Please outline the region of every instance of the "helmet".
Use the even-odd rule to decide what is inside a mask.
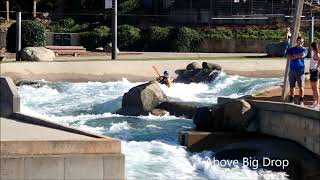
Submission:
[[[163,74],[165,75],[163,76],[169,76],[169,73],[166,69]]]

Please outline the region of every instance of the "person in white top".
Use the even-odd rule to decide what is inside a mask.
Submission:
[[[313,55],[310,61],[310,77],[311,85],[313,93],[313,97],[314,101],[312,106],[310,107],[315,108],[317,108],[318,109],[320,104],[319,89],[319,75],[320,59],[320,55],[318,49],[317,43],[316,42],[312,42],[311,45],[312,52]]]

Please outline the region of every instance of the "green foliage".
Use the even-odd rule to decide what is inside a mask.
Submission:
[[[196,51],[197,47],[198,47],[199,43],[202,39],[202,37],[200,33],[196,30],[186,27],[178,27],[172,29],[170,35],[171,43],[171,49],[172,51],[183,52],[191,52]]]
[[[63,19],[52,23],[50,27],[50,29],[52,32],[61,33],[74,33],[86,31],[90,26],[90,24],[88,23],[80,24],[76,24],[74,20],[71,18],[66,18],[68,19]]]
[[[21,47],[22,49],[26,47],[37,47],[44,46],[45,42],[45,27],[40,23],[36,21],[30,20],[25,20],[21,22]],[[15,23],[10,26],[8,30],[6,39],[7,49],[10,52],[15,52],[16,46],[16,23]]]
[[[314,40],[315,38],[315,41],[319,42],[320,40],[320,31],[316,31],[314,35],[315,36]]]
[[[207,39],[214,39],[219,40],[226,39],[230,39],[234,38],[234,32],[231,30],[227,28],[221,27],[222,28],[217,27],[219,28],[211,28],[207,30],[206,29],[203,33],[203,37]]]
[[[118,9],[119,13],[123,13],[121,14],[132,12],[134,10],[138,9],[140,6],[140,0],[127,0],[125,1],[120,3]]]
[[[170,49],[169,45],[168,44],[170,32],[171,27],[165,27],[153,26],[149,27],[151,28],[146,29],[146,30],[142,37],[144,38],[144,50],[149,51],[169,51]]]
[[[80,35],[81,41],[81,45],[82,45],[89,50],[95,50],[95,48],[100,47],[104,47],[106,46],[109,41],[110,43],[111,36],[110,29],[106,26],[99,26],[97,27],[91,31],[81,33]]]
[[[218,28],[213,28],[206,30],[203,32],[204,38],[211,39],[221,40],[226,39],[244,39],[265,40],[283,40],[284,38],[284,34],[285,30],[283,29],[275,29],[277,30],[269,29],[248,28],[237,29],[233,28],[220,27],[216,27]]]
[[[140,39],[140,29],[130,25],[120,25],[118,28],[118,46],[120,50],[137,50],[138,46],[137,45]]]
[[[265,40],[281,40],[285,39],[284,34],[284,29],[279,29],[275,30],[269,29],[258,29],[246,28],[248,29],[235,30],[235,39],[246,39]]]

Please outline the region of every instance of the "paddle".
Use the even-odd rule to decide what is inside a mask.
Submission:
[[[152,67],[158,75],[160,77],[161,76],[158,70],[154,64]]]

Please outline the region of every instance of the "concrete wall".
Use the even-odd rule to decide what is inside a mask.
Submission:
[[[290,140],[294,141],[298,143],[311,151],[316,154],[320,156],[320,112],[312,109],[286,103],[265,101],[253,100],[248,100],[257,113],[256,123],[258,132],[269,135]],[[224,103],[233,100],[228,98],[218,98],[218,103]]]
[[[78,46],[82,45],[80,43],[80,34],[78,33],[57,33],[60,34],[70,34],[70,45],[73,46]],[[54,42],[54,34],[56,33],[52,32],[46,32],[46,45],[55,45]]]
[[[11,79],[7,77],[2,77],[1,75],[0,80],[0,116],[3,117],[9,117],[11,116],[13,112],[19,112],[20,110],[20,98],[17,91],[12,79]]]
[[[267,40],[244,40],[232,39],[218,40],[206,39],[201,42],[199,48],[199,52],[214,53],[222,53],[220,52],[229,53],[265,53],[267,44],[268,44],[275,41]]]
[[[41,179],[45,180],[52,179],[58,180],[59,179],[69,180],[82,179],[92,179],[96,180],[109,179],[125,179],[124,159],[124,155],[120,154],[100,154],[96,155],[88,154],[81,155],[63,155],[37,156],[23,156],[5,157],[1,157],[1,180],[18,179]]]
[[[80,43],[80,34],[78,33],[66,33],[71,35],[71,46],[78,46],[82,45]],[[54,45],[53,39],[54,37],[54,33],[52,32],[46,32],[45,39],[46,45]],[[7,32],[0,32],[0,48],[2,47],[6,47],[6,38]],[[60,33],[58,34],[62,34],[64,33]]]
[[[271,102],[261,101],[252,101],[252,106],[258,110],[259,130],[260,132],[265,134],[287,139],[292,140],[300,144],[316,154],[320,156],[320,112],[315,110],[310,109],[284,103]]]
[[[208,39],[202,41],[199,46],[198,52],[213,53],[218,53],[222,52],[227,53],[265,53],[266,51],[266,45],[275,41],[267,40],[240,40],[234,39],[218,40],[214,40]],[[80,34],[78,33],[66,33],[71,35],[71,45],[74,46],[81,46],[80,41]],[[46,35],[46,45],[54,45],[54,33],[52,32],[47,32]],[[0,38],[1,42],[0,47],[5,47],[6,45],[6,34],[5,32],[1,32],[1,36]],[[64,33],[60,33],[58,34],[62,34]]]

